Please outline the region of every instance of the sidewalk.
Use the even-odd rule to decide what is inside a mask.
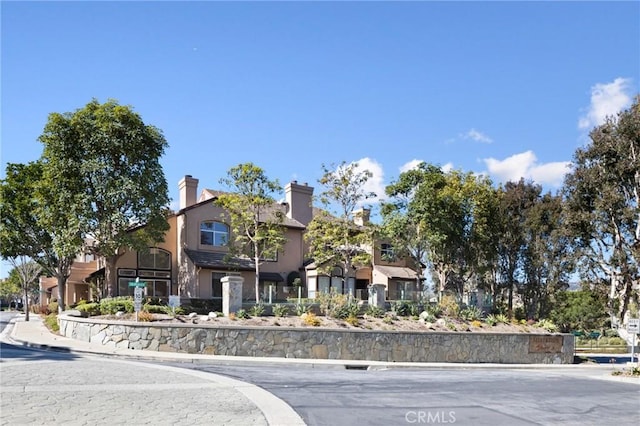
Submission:
[[[184,362],[213,361],[212,356],[148,351],[125,349],[108,349],[100,345],[69,338],[54,334],[47,329],[39,315],[31,314],[28,322],[24,320],[24,315],[16,316],[0,335],[0,341],[8,344],[25,346],[38,349],[61,352],[99,356],[114,356],[130,360],[163,361]],[[219,393],[218,400],[225,397],[227,406],[237,406],[246,400],[244,408],[240,410],[246,413],[258,410],[263,414],[267,424],[276,426],[285,425],[297,426],[305,424],[301,417],[285,402],[263,389],[245,382],[215,374],[201,373],[170,367],[157,367],[184,374],[193,375],[199,375],[225,391]],[[247,418],[238,414],[235,419],[228,419],[229,424],[243,425]],[[11,362],[3,362],[3,367],[7,368],[11,366]],[[9,370],[5,369],[5,374],[9,374]],[[216,357],[217,361],[221,361],[220,357]],[[224,405],[225,401],[220,401]]]

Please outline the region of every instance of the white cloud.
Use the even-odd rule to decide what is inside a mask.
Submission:
[[[536,155],[530,150],[525,152],[513,155],[502,160],[498,160],[494,158],[487,158],[483,160],[492,176],[497,177],[501,182],[512,181],[519,181],[522,177],[526,180],[530,180],[542,185],[561,186],[565,174],[569,172],[571,162],[554,162],[538,164]]]
[[[470,139],[477,142],[489,144],[493,142],[493,140],[488,136],[477,130],[473,128],[471,129],[465,133],[460,135],[463,139]]]
[[[614,116],[619,112],[631,105],[632,99],[630,93],[629,95],[631,79],[618,77],[612,83],[598,83],[591,87],[591,98],[590,105],[586,113],[579,119],[578,126],[581,129],[589,129],[604,123],[607,116]]]
[[[406,163],[399,168],[400,173],[402,173],[406,172],[410,170],[416,169],[419,164],[423,162],[423,160],[414,159]]]
[[[385,193],[384,172],[381,164],[376,161],[376,160],[366,157],[355,162],[358,164],[358,169],[361,171],[367,170],[372,173],[372,177],[368,179],[364,186],[365,191],[374,193],[378,196],[374,199],[365,200],[364,204],[373,203],[385,199]]]
[[[444,173],[447,173],[453,170],[454,168],[453,163],[449,162],[442,166],[441,169]]]

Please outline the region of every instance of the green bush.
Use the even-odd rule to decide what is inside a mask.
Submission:
[[[312,312],[311,311],[311,304],[309,304],[301,302],[302,303],[296,304],[295,311],[296,309],[296,315],[301,316],[306,313]]]
[[[391,308],[394,313],[399,316],[407,316],[418,315],[418,309],[416,304],[408,301],[398,300],[400,301],[395,301],[391,303]]]
[[[58,312],[59,306],[57,301],[53,301],[49,303],[48,307],[49,313],[52,313],[57,314]]]
[[[132,297],[116,297],[114,298],[105,298],[100,301],[100,313],[103,315],[112,315],[120,311],[127,313],[134,313],[134,303]]]
[[[251,315],[244,309],[239,309],[235,314],[236,317],[242,319],[247,319],[251,318]]]
[[[289,309],[287,305],[281,304],[277,304],[273,305],[273,312],[276,317],[285,317],[288,313]]]
[[[90,316],[93,316],[100,315],[101,311],[100,308],[100,304],[95,302],[90,302],[92,303],[79,303],[76,307],[75,309],[81,312],[83,312]]]
[[[366,310],[365,313],[369,316],[377,318],[382,318],[385,314],[385,310],[382,308],[377,306],[369,305]]]
[[[251,308],[250,313],[251,311],[251,316],[258,317],[262,316],[263,315],[265,311],[265,307],[263,303],[257,303]]]
[[[552,321],[548,319],[542,319],[536,323],[536,327],[542,328],[549,332],[557,332],[558,330],[558,326]]]
[[[58,332],[59,330],[59,325],[57,319],[57,310],[56,313],[52,313],[44,317],[44,322],[48,329],[54,332]]]
[[[470,321],[479,320],[482,318],[482,311],[478,308],[474,306],[470,306],[470,307],[465,308],[460,311],[459,316],[462,319],[466,321]]]

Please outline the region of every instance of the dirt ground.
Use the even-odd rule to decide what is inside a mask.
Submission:
[[[388,314],[386,318],[376,318],[367,316],[359,317],[357,323],[350,323],[346,321],[320,315],[316,316],[319,322],[318,326],[309,325],[301,316],[291,315],[283,317],[267,316],[253,317],[246,319],[219,316],[214,318],[202,315],[192,317],[184,315],[173,317],[154,313],[152,321],[165,323],[170,322],[190,324],[218,325],[244,327],[249,326],[255,327],[264,326],[280,327],[346,329],[427,332],[449,331],[462,332],[491,333],[547,333],[546,329],[526,324],[499,324],[492,326],[483,322],[474,323],[447,319],[429,323],[410,317],[395,317]],[[134,320],[134,316],[130,314],[117,319],[126,320]],[[115,319],[112,315],[108,318]]]

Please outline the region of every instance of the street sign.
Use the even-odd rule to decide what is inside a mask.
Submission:
[[[135,312],[139,312],[141,310],[143,294],[143,287],[139,286],[136,286],[134,290],[134,308]]]
[[[640,319],[629,319],[627,324],[627,328],[626,328],[628,333],[636,334],[640,334]]]

